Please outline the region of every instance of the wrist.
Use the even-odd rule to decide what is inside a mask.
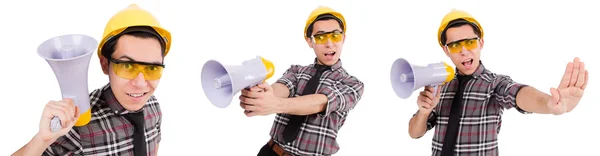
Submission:
[[[428,118],[431,113],[433,110],[424,110],[426,111],[422,110],[416,115],[423,117]]]
[[[286,113],[288,109],[287,107],[289,106],[289,102],[287,98],[285,98],[277,97],[277,105],[275,114],[276,113]]]
[[[37,155],[41,153],[48,147],[57,140],[55,139],[46,139],[39,135],[39,133],[33,137],[29,143],[25,145],[24,155]]]

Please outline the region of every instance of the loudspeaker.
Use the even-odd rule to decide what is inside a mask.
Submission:
[[[212,60],[207,61],[203,66],[201,74],[201,82],[205,94],[211,103],[216,107],[223,108],[227,107],[231,102],[234,95],[235,95],[243,89],[265,82],[268,79],[274,74],[274,66],[272,62],[261,57],[257,56],[256,58],[243,61],[241,65],[224,65],[218,61]]]
[[[454,78],[455,74],[454,69],[450,66],[443,62],[437,63],[432,63],[425,66],[419,66],[410,64],[407,60],[403,58],[398,58],[393,64],[391,70],[391,79],[392,87],[397,96],[404,99],[409,98],[414,91],[422,87],[427,86],[433,86],[436,90],[438,85],[442,85],[450,81]],[[434,93],[434,97],[437,91],[437,89]]]
[[[74,126],[83,126],[88,124],[91,118],[91,112],[88,85],[88,69],[92,53],[96,50],[98,43],[93,37],[79,34],[69,34],[51,38],[40,44],[37,50],[38,55],[47,61],[54,73],[59,85],[61,93],[63,98],[71,98],[76,106],[78,106],[80,115]],[[51,129],[54,133],[62,128],[61,123],[59,118],[55,116],[51,121],[50,126]]]

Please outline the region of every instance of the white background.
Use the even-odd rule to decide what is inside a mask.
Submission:
[[[481,58],[488,69],[494,72],[511,75],[514,80],[534,86],[548,94],[550,87],[557,87],[567,63],[577,56],[583,58],[590,73],[590,81],[584,97],[577,108],[569,114],[560,116],[544,115],[522,115],[513,109],[505,112],[499,138],[501,155],[587,155],[596,153],[599,137],[594,119],[600,108],[593,98],[599,93],[597,82],[598,65],[597,60],[600,31],[598,21],[600,14],[594,1],[572,0],[535,2],[529,1],[432,1],[390,1],[386,0],[354,1],[285,1],[245,0],[199,1],[195,4],[170,1],[74,1],[50,1],[4,1],[0,4],[2,69],[0,82],[2,86],[0,117],[3,121],[0,131],[0,155],[9,155],[29,141],[37,131],[41,112],[46,102],[60,99],[61,94],[53,73],[47,63],[36,54],[37,45],[50,37],[72,33],[88,34],[100,40],[106,23],[113,14],[134,2],[153,13],[173,35],[172,49],[165,61],[167,68],[155,94],[161,103],[164,117],[160,155],[255,155],[268,140],[274,115],[247,118],[238,104],[237,96],[228,108],[220,109],[210,104],[201,89],[200,72],[203,63],[209,59],[217,59],[229,64],[236,64],[259,55],[271,60],[276,66],[276,73],[268,82],[275,82],[291,64],[311,64],[315,55],[303,39],[303,28],[309,13],[319,5],[328,5],[344,14],[348,24],[347,38],[342,56],[343,66],[365,83],[365,93],[360,102],[350,114],[338,137],[341,148],[337,155],[430,155],[432,131],[417,141],[408,136],[408,120],[417,109],[416,96],[406,99],[397,98],[390,87],[389,74],[392,62],[401,56],[419,65],[441,61],[450,62],[437,43],[436,32],[442,18],[452,7],[467,10],[479,20],[485,30],[485,43]],[[108,83],[108,77],[102,74],[97,56],[93,54],[89,70],[89,83],[90,91]]]

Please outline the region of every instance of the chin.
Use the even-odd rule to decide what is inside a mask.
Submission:
[[[143,108],[145,104],[145,102],[143,103],[133,103],[125,104],[121,104],[124,108],[130,111],[135,111],[139,110]]]

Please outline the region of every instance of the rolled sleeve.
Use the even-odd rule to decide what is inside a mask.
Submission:
[[[497,84],[494,90],[494,98],[497,102],[502,108],[507,109],[516,108],[520,113],[525,114],[531,114],[531,112],[528,112],[518,107],[516,100],[517,95],[518,93],[522,88],[528,86],[514,81],[508,76],[503,75],[499,75],[496,81],[498,83]]]
[[[72,129],[65,135],[60,137],[52,144],[41,154],[44,156],[54,156],[71,155],[75,155],[82,154],[80,148],[81,150],[81,144],[79,134],[73,129]]]
[[[362,96],[364,90],[364,86],[363,82],[352,76],[349,76],[341,81],[337,82],[333,85],[325,87],[319,90],[319,93],[327,96],[327,100],[326,107],[325,111],[319,113],[320,116],[325,117],[329,115],[330,113],[339,111],[346,112],[352,110],[360,100]]]
[[[434,128],[437,124],[437,114],[435,110],[433,110],[429,115],[427,119],[426,127],[427,127],[426,131],[428,131]],[[413,113],[413,117],[419,113],[419,109],[414,115]]]
[[[289,97],[296,95],[295,89],[296,91],[297,78],[296,76],[299,70],[297,70],[301,67],[298,65],[293,65],[285,71],[282,77],[277,80],[276,83],[280,83],[285,85],[289,90]]]

